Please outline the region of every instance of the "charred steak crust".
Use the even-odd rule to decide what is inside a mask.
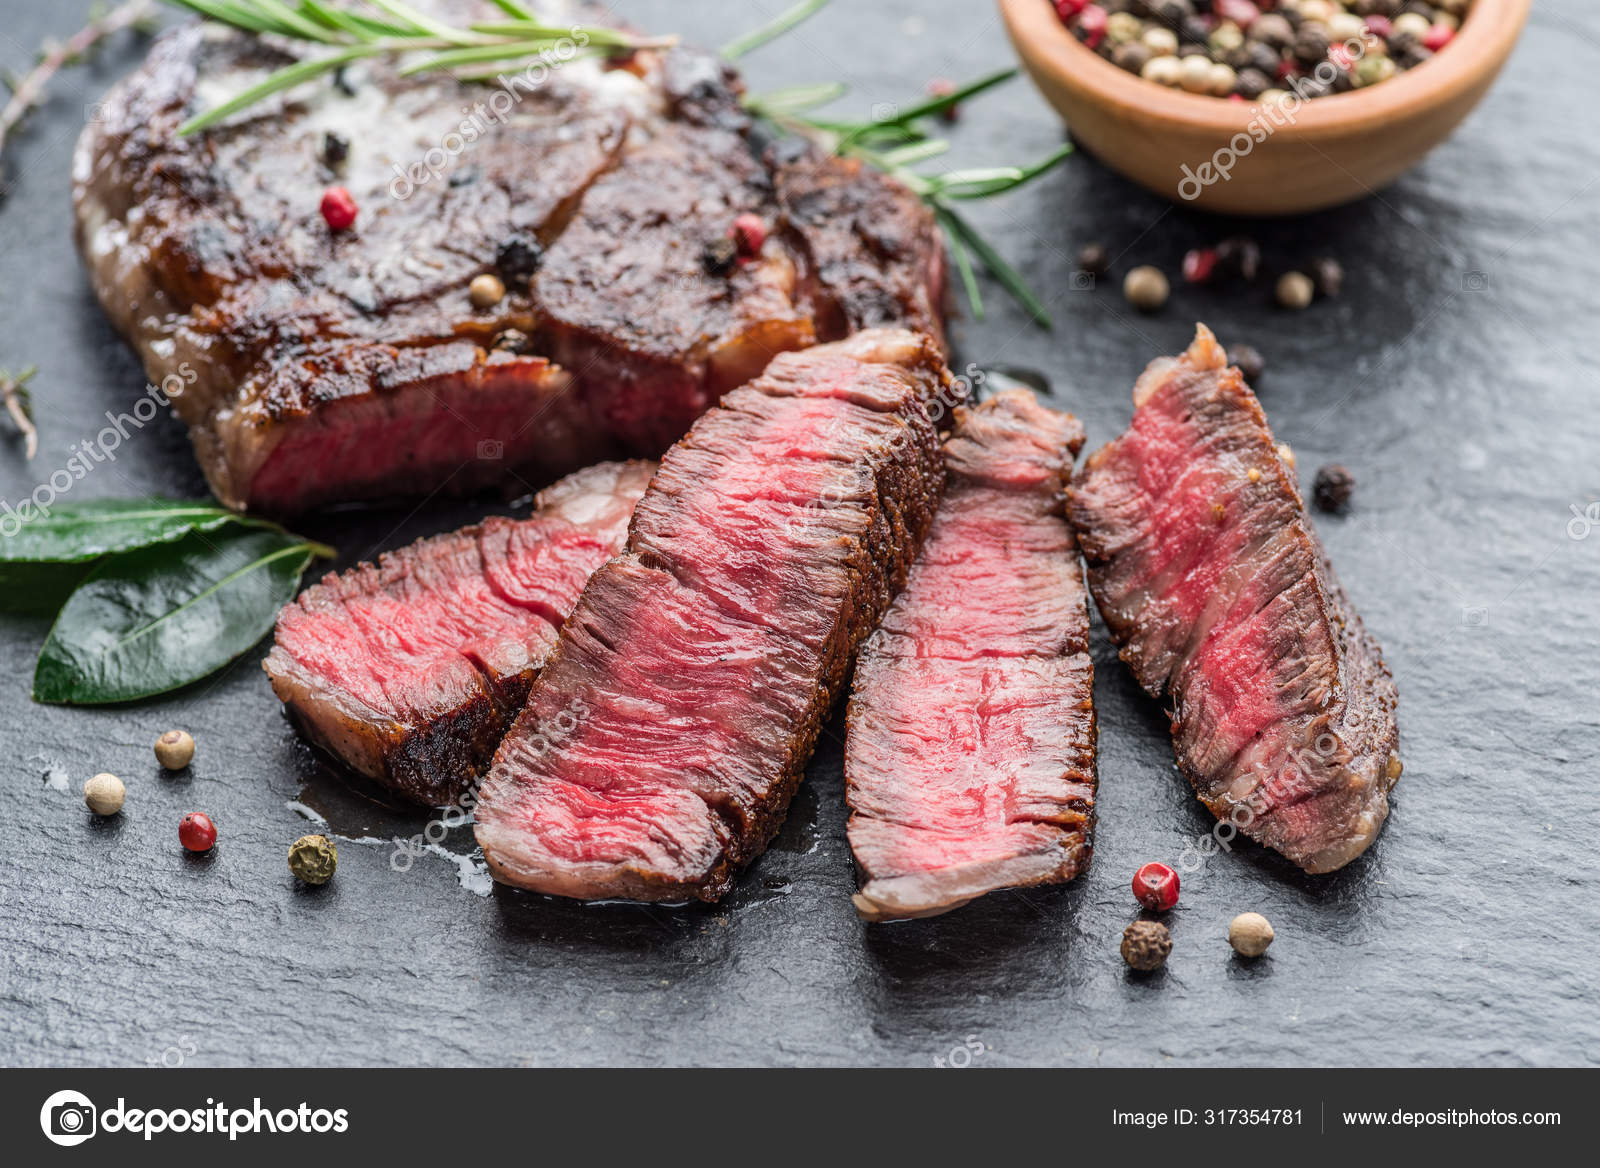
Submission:
[[[302,46],[193,23],[163,33],[138,71],[113,88],[79,141],[73,165],[77,239],[102,304],[190,428],[200,462],[216,495],[229,506],[287,514],[325,502],[476,488],[516,470],[545,479],[607,457],[660,454],[722,392],[757,374],[774,353],[812,344],[823,299],[801,283],[769,169],[752,154],[737,73],[711,55],[685,49],[638,54],[628,69],[580,58],[548,71],[536,86],[511,70],[511,85],[465,86],[437,73],[406,79],[381,60],[357,62],[186,139],[176,134],[183,120],[297,58]],[[856,199],[910,217],[896,229],[930,245],[863,260],[852,296],[880,304],[851,324],[896,323],[939,332],[918,289],[939,281],[942,261],[929,212],[890,179],[828,159],[811,168],[816,184],[846,173]],[[776,228],[760,257],[718,277],[704,270],[702,253],[743,211],[759,214]],[[348,187],[361,211],[352,230],[330,232],[317,209],[328,186]],[[457,21],[501,15],[487,0],[417,0]],[[471,280],[491,271],[505,279],[504,300],[479,309],[467,294]],[[605,16],[579,4],[559,18],[593,22]]]
[[[312,585],[278,615],[274,646],[263,663],[275,692],[308,738],[356,771],[414,800],[434,807],[457,799],[484,770],[526,695],[589,575],[623,546],[633,507],[655,469],[650,462],[600,464],[567,477],[539,494],[533,514],[523,521],[493,517],[482,524],[417,542]]]
[[[672,448],[635,512],[627,550],[592,577],[522,713],[500,747],[477,809],[477,836],[497,880],[531,890],[570,897],[716,901],[739,868],[763,850],[779,825],[857,650],[898,590],[927,530],[942,487],[938,439],[924,403],[949,392],[949,376],[931,339],[900,331],[868,330],[840,343],[778,356],[761,378],[727,395]]]
[[[1076,418],[1041,406],[1027,390],[1004,391],[974,409],[959,409],[943,454],[948,478],[944,499],[908,581],[857,661],[849,709],[845,762],[850,842],[864,881],[853,901],[864,920],[876,921],[936,915],[996,889],[1070,880],[1090,862],[1094,818],[1096,729],[1083,569],[1064,510],[1064,491],[1085,435]]]
[[[1069,512],[1088,562],[1090,588],[1123,659],[1149,694],[1170,693],[1174,701],[1173,738],[1179,765],[1212,812],[1314,874],[1340,868],[1368,848],[1388,814],[1388,795],[1400,773],[1395,687],[1378,645],[1349,605],[1309,520],[1287,450],[1277,446],[1256,398],[1204,325],[1186,354],[1153,362],[1134,388],[1135,416],[1129,431],[1091,456],[1069,491]]]

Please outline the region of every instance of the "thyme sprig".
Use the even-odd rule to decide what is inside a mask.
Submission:
[[[9,91],[9,98],[0,112],[0,151],[4,150],[8,138],[21,124],[27,115],[43,102],[50,82],[60,70],[84,61],[107,39],[124,30],[133,30],[143,34],[153,30],[154,0],[128,0],[114,9],[92,12],[86,25],[64,41],[46,41],[33,68],[20,77],[6,74],[0,78]]]
[[[959,201],[986,198],[1018,188],[1050,170],[1073,151],[1068,143],[1031,165],[956,169],[931,174],[912,170],[913,166],[947,152],[950,143],[929,133],[927,120],[1016,77],[1016,69],[1006,69],[980,77],[945,94],[895,108],[864,122],[813,116],[809,112],[845,96],[848,88],[838,83],[798,86],[746,99],[747,108],[778,132],[802,135],[830,152],[856,157],[900,180],[933,210],[947,241],[958,275],[976,320],[984,319],[985,311],[973,264],[974,257],[1045,329],[1053,325],[1047,309],[1020,274],[990,244],[955,205]]]
[[[0,396],[5,410],[24,440],[25,459],[31,462],[36,455],[38,447],[38,432],[33,420],[31,395],[26,383],[37,373],[37,367],[30,367],[13,376],[8,370],[0,369]]]
[[[536,59],[542,54],[574,45],[574,56],[623,55],[642,49],[667,47],[677,42],[673,37],[639,37],[613,29],[595,26],[556,26],[543,22],[516,0],[492,0],[507,19],[472,23],[461,29],[441,22],[399,0],[364,0],[361,8],[336,6],[323,0],[286,0],[165,0],[208,19],[259,35],[269,34],[309,43],[327,50],[278,70],[226,101],[184,122],[178,134],[192,135],[274,95],[358,60],[373,57],[411,57],[399,69],[402,75]]]

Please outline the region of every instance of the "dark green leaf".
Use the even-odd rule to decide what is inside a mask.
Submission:
[[[104,500],[54,506],[48,515],[32,517],[12,533],[17,516],[0,516],[0,567],[15,569],[27,565],[80,562],[153,544],[173,541],[192,531],[212,530],[228,523],[248,523],[255,526],[265,526],[216,505],[192,501],[151,499],[137,500]]]
[[[213,673],[247,650],[271,629],[277,610],[295,595],[302,572],[318,550],[316,545],[280,531],[231,525],[212,532],[193,532],[174,544],[137,549],[107,559],[84,581],[62,610],[40,654],[33,681],[34,700],[74,704],[96,704],[129,701],[173,690]]]

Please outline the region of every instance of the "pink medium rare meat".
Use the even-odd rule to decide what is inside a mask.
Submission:
[[[938,440],[924,402],[948,391],[949,377],[931,340],[908,331],[866,330],[845,341],[777,357],[762,377],[726,396],[670,450],[635,513],[627,550],[591,578],[526,706],[496,755],[477,810],[477,836],[495,878],[518,887],[568,897],[715,901],[726,892],[737,869],[762,851],[778,827],[859,644],[876,625],[920,546],[942,487]]]
[[[490,518],[480,525],[420,541],[312,585],[278,615],[274,647],[263,664],[275,692],[308,737],[355,770],[418,802],[439,806],[459,796],[484,771],[511,720],[515,717],[588,577],[622,548],[633,509],[655,469],[649,462],[599,464],[569,476],[541,493],[529,519]]]
[[[954,432],[945,445],[946,491],[918,560],[879,629],[862,648],[853,680],[845,761],[850,843],[864,880],[854,902],[862,918],[875,921],[936,915],[997,889],[1071,880],[1091,857],[1096,781],[1096,720],[1092,697],[1093,666],[1087,651],[1088,611],[1076,541],[1064,513],[1064,491],[1084,435],[1076,418],[1041,406],[1027,390],[1005,391],[975,408],[957,410]]]
[[[1175,706],[1172,730],[1179,765],[1211,812],[1315,874],[1348,864],[1372,843],[1388,814],[1388,794],[1400,774],[1395,687],[1377,644],[1352,609],[1309,522],[1287,448],[1277,446],[1259,404],[1210,332],[1202,325],[1186,354],[1153,362],[1134,387],[1135,414],[1129,430],[1090,457],[1069,491],[1069,511],[1088,562],[1090,588],[1123,658],[1148,693],[1168,692]]]

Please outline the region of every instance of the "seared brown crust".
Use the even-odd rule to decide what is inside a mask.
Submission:
[[[180,122],[296,58],[301,46],[194,24],[159,37],[143,67],[112,90],[80,140],[73,168],[78,240],[103,305],[191,429],[200,462],[217,496],[230,506],[288,513],[324,502],[472,488],[512,471],[543,480],[603,457],[659,454],[721,391],[754,375],[774,353],[814,341],[813,307],[778,231],[760,259],[719,277],[704,270],[701,251],[743,211],[779,219],[769,174],[750,154],[737,76],[714,57],[685,49],[640,54],[631,71],[580,59],[549,71],[537,85],[519,84],[510,114],[489,105],[501,86],[462,86],[438,73],[405,79],[374,59],[288,92],[197,136],[177,137]],[[515,237],[537,240],[548,253],[531,295],[525,275],[506,276],[508,295],[493,308],[474,309],[466,292],[472,278],[495,269],[501,246]],[[938,278],[938,247],[904,258],[918,273],[883,267],[884,300]],[[514,333],[530,364],[505,370],[488,397],[474,391],[491,346]],[[323,190],[343,184],[361,209],[353,230],[330,233],[317,210]],[[904,195],[893,181],[867,171],[848,180],[863,204]],[[416,0],[459,19],[498,12],[482,0]],[[938,330],[917,296],[893,322]],[[348,158],[332,163],[321,151],[328,130],[348,141]],[[931,216],[912,199],[901,210],[931,240]],[[346,458],[336,428],[366,457]]]

